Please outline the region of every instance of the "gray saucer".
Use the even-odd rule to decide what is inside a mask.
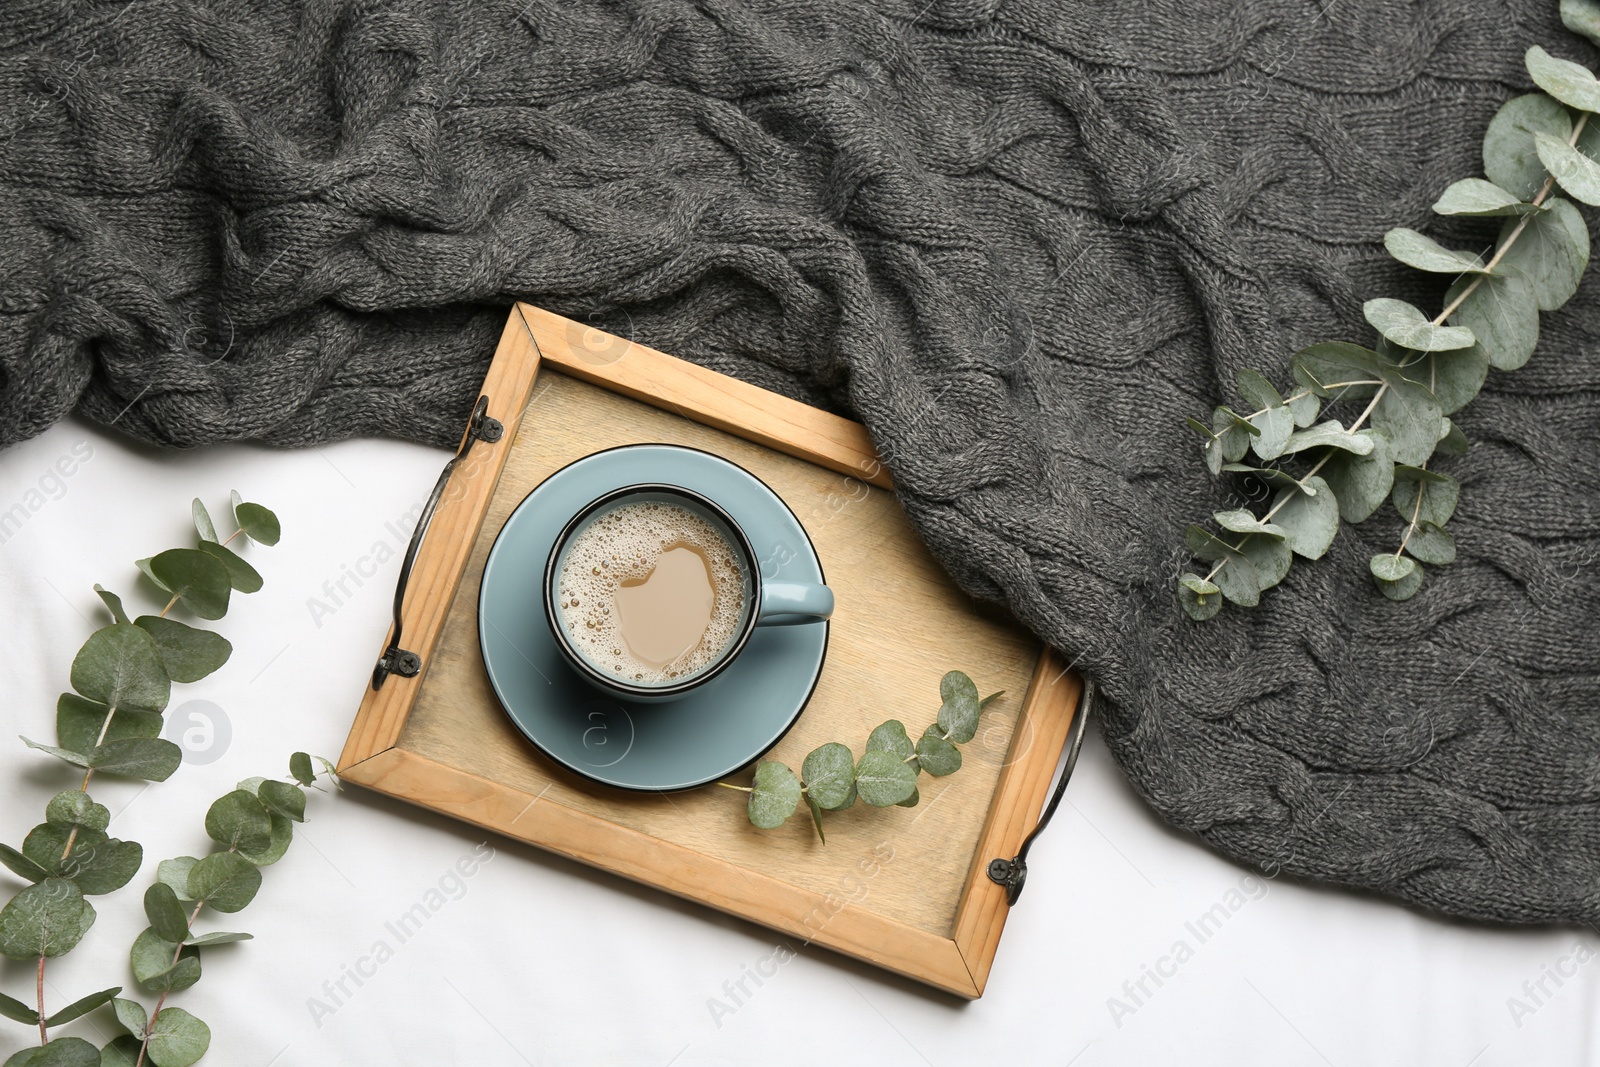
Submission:
[[[758,628],[733,665],[707,689],[667,703],[649,704],[613,701],[588,685],[562,659],[543,614],[541,589],[544,567],[554,541],[568,519],[590,501],[612,489],[641,482],[666,482],[699,492],[721,504],[746,531],[756,551],[763,579],[824,582],[816,551],[796,516],[770,488],[743,468],[712,454],[675,445],[627,445],[587,456],[552,474],[518,505],[496,539],[485,565],[478,612],[480,645],[490,682],[512,722],[543,754],[581,776],[610,786],[643,791],[671,791],[703,785],[733,773],[769,749],[795,722],[814,689],[825,658],[829,623]]]

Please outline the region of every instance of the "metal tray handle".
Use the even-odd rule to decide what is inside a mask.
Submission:
[[[503,423],[487,415],[489,397],[481,394],[473,409],[460,449],[445,465],[411,537],[400,571],[393,604],[393,622],[389,644],[374,668],[371,684],[373,690],[379,690],[390,673],[405,677],[413,677],[420,673],[422,666],[421,656],[402,647],[402,610],[409,578],[419,550],[454,469],[479,439],[490,444],[499,441],[504,432]]]
[[[1046,827],[1057,810],[1074,770],[1082,743],[1085,727],[1093,707],[1095,689],[1092,681],[1085,677],[1067,745],[1065,762],[1056,789],[1034,828],[1024,840],[1017,855],[1011,859],[995,858],[988,864],[987,875],[992,881],[1006,889],[1008,907],[1014,905],[1020,896],[1027,877],[1026,856],[1035,840]]]

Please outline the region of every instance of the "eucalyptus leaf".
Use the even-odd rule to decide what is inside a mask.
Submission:
[[[1331,447],[1360,456],[1370,454],[1376,446],[1371,437],[1347,431],[1339,420],[1328,420],[1307,429],[1296,431],[1290,438],[1284,452],[1292,454],[1318,447]]]
[[[1363,304],[1363,313],[1368,322],[1384,336],[1397,345],[1419,351],[1443,351],[1467,347],[1475,342],[1471,331],[1460,327],[1435,325],[1415,306],[1401,300],[1390,298],[1377,298]]]
[[[167,673],[174,681],[188,683],[200,680],[221,667],[231,657],[232,645],[219,634],[177,621],[144,614],[137,619],[135,625],[149,633],[154,640],[162,663]]]
[[[1487,180],[1475,178],[1469,178],[1452,183],[1432,206],[1433,211],[1442,215],[1480,217],[1512,216],[1537,212],[1542,209],[1518,199],[1515,195]]]
[[[1588,69],[1577,63],[1553,57],[1540,46],[1535,45],[1529,48],[1525,56],[1525,65],[1535,84],[1556,100],[1578,110],[1592,113],[1600,110],[1600,84]]]
[[[71,681],[74,689],[84,697],[113,707],[158,712],[165,708],[170,697],[170,679],[163,668],[154,642],[149,634],[136,626],[118,623],[93,632],[77,654],[71,667]]]
[[[1580,212],[1568,201],[1553,197],[1545,201],[1545,211],[1524,220],[1506,220],[1498,240],[1502,247],[1519,226],[1526,225],[1502,257],[1502,267],[1520,272],[1531,286],[1540,310],[1551,311],[1560,308],[1576,291],[1589,258],[1590,242],[1588,230]]]
[[[865,747],[865,752],[885,751],[904,761],[909,760],[908,765],[914,771],[920,769],[915,756],[915,746],[902,723],[898,720],[890,719],[881,724],[872,731],[867,740]]]
[[[181,763],[182,751],[175,743],[159,738],[126,738],[109,741],[95,749],[92,758],[93,765],[98,772],[151,781],[165,781]]]
[[[1290,547],[1297,554],[1310,559],[1318,559],[1326,552],[1338,530],[1339,508],[1336,496],[1325,480],[1313,475],[1306,481],[1317,489],[1315,497],[1293,492],[1281,492],[1274,501],[1276,523],[1286,531]]]
[[[3,993],[0,993],[0,1015],[26,1025],[37,1025],[39,1018],[37,1010]]]
[[[881,807],[899,804],[915,792],[917,773],[890,753],[882,750],[865,752],[856,768],[856,784],[861,800],[870,806]]]
[[[100,1067],[143,1067],[137,1062],[142,1046],[140,1040],[125,1034],[117,1037],[103,1047],[101,1054]]]
[[[1285,489],[1292,489],[1310,494],[1311,491],[1289,472],[1275,468],[1259,468],[1244,464],[1230,464],[1223,468],[1225,472],[1249,475],[1254,477],[1270,488]]]
[[[202,974],[198,950],[161,939],[152,929],[147,928],[137,936],[130,951],[130,963],[135,978],[140,987],[149,993],[162,993],[179,991],[195,984]]]
[[[950,671],[943,676],[940,683],[940,691],[942,702],[937,719],[940,729],[947,738],[958,743],[967,743],[975,736],[981,711],[978,692],[971,678],[961,671]]]
[[[189,874],[198,861],[195,857],[186,856],[163,860],[157,865],[157,879],[172,888],[178,899],[184,901],[192,901],[196,898],[189,892]]]
[[[1561,0],[1559,9],[1562,22],[1568,29],[1589,39],[1592,44],[1600,45],[1600,4],[1593,0]]]
[[[1237,509],[1229,511],[1215,513],[1213,517],[1217,523],[1226,530],[1237,533],[1260,534],[1278,538],[1285,536],[1284,531],[1273,524],[1264,522],[1252,512],[1247,509]]]
[[[189,946],[202,947],[243,941],[253,939],[253,934],[238,932],[217,931],[187,939],[184,943]]]
[[[116,986],[90,994],[58,1010],[46,1019],[46,1026],[57,1026],[73,1021],[109,1002],[121,991],[122,987]]]
[[[920,794],[917,788],[913,787],[911,793],[904,799],[897,802],[895,806],[908,807],[906,808],[916,807],[920,800]]]
[[[1468,450],[1469,442],[1459,427],[1447,419],[1448,427],[1446,433],[1435,446],[1436,454],[1448,456],[1464,454]]]
[[[231,913],[241,910],[252,901],[260,886],[262,877],[258,868],[239,855],[229,852],[217,852],[199,860],[189,872],[188,889],[195,899],[220,912]]]
[[[289,766],[290,773],[300,785],[307,786],[312,785],[315,781],[315,774],[309,754],[302,752],[296,752],[291,755]]]
[[[79,839],[60,865],[60,875],[72,880],[84,895],[101,895],[121,889],[133,878],[142,864],[143,848],[136,842],[113,839],[85,842],[82,837],[96,832],[79,829]]]
[[[205,542],[219,542],[219,538],[213,522],[206,507],[199,497],[195,497],[192,502],[192,514],[195,526],[200,538]]]
[[[1539,133],[1535,142],[1540,160],[1562,189],[1574,198],[1592,206],[1600,205],[1600,165],[1565,141]]]
[[[1272,384],[1264,376],[1253,370],[1246,369],[1238,373],[1236,379],[1240,394],[1251,408],[1258,410],[1265,410],[1281,406],[1284,402],[1283,398]]]
[[[854,755],[848,747],[838,742],[829,742],[817,748],[807,755],[803,761],[801,774],[807,795],[825,810],[836,810],[847,807],[855,800],[854,769]]]
[[[1476,397],[1486,380],[1490,362],[1487,352],[1478,344],[1468,348],[1445,353],[1429,353],[1417,369],[1439,401],[1442,414],[1449,415],[1459,410]]]
[[[1384,238],[1384,246],[1394,258],[1404,264],[1425,272],[1450,274],[1473,273],[1485,273],[1486,269],[1482,260],[1475,254],[1445,248],[1427,236],[1413,229],[1398,227],[1388,231]]]
[[[1372,437],[1374,448],[1365,457],[1349,453],[1335,454],[1322,469],[1321,476],[1331,489],[1336,499],[1341,518],[1346,522],[1359,523],[1370,517],[1390,495],[1394,478],[1394,461],[1388,438],[1382,434],[1364,429],[1357,434]]]
[[[1343,342],[1325,342],[1306,347],[1295,354],[1291,363],[1293,375],[1298,384],[1324,399],[1348,394],[1354,397],[1369,395],[1376,390],[1381,381],[1376,355],[1373,351],[1354,344]],[[1344,383],[1364,383],[1356,386]]]
[[[145,1009],[138,1001],[117,997],[112,1002],[115,1015],[119,1023],[142,1041],[148,1026],[148,1017]]]
[[[1453,538],[1445,529],[1430,521],[1423,521],[1411,534],[1405,545],[1405,550],[1421,562],[1436,565],[1447,565],[1454,562],[1456,557],[1456,548]]]
[[[274,780],[266,780],[259,785],[258,798],[270,811],[280,814],[295,822],[303,822],[306,803],[306,796],[302,789],[296,785],[281,782]]]
[[[209,1026],[181,1008],[169,1006],[161,1010],[150,1025],[146,1053],[156,1067],[189,1067],[203,1056],[209,1046],[211,1038]]]
[[[1262,587],[1261,579],[1252,563],[1235,545],[1225,542],[1200,526],[1190,526],[1186,531],[1186,542],[1191,551],[1199,558],[1222,564],[1208,580],[1214,583],[1228,600],[1246,607],[1255,606],[1259,601],[1259,594]]]
[[[70,839],[76,845],[86,846],[107,840],[107,835],[101,831],[89,829],[55,825],[45,823],[33,827],[26,836],[22,848],[23,855],[37,865],[45,869],[50,876],[67,876],[62,873],[63,856],[68,852],[67,845]]]
[[[152,557],[149,562],[149,573],[161,588],[174,596],[188,609],[201,618],[212,620],[221,618],[227,613],[232,585],[227,568],[217,559],[205,552],[195,549],[171,549]]]
[[[1565,140],[1572,135],[1572,123],[1569,112],[1557,102],[1542,93],[1532,93],[1513,98],[1501,107],[1489,124],[1483,144],[1484,173],[1491,182],[1523,201],[1531,200],[1537,195],[1548,175],[1537,154],[1534,142],[1535,135],[1542,132]]]
[[[114,623],[121,624],[129,623],[129,619],[124,609],[121,599],[118,595],[106,590],[96,582],[93,588],[96,593],[110,612]]]
[[[1429,389],[1398,373],[1390,372],[1386,374],[1388,387],[1382,392],[1371,415],[1373,427],[1387,437],[1393,457],[1396,463],[1419,464],[1427,461],[1441,435],[1443,413],[1440,403]]]
[[[29,961],[60,956],[75,947],[95,921],[95,912],[72,881],[62,878],[52,877],[25,888],[0,910],[0,953],[13,960]]]
[[[24,744],[33,749],[53,755],[72,765],[83,768],[91,767],[91,757],[87,755],[62,748],[33,741],[23,736]]]
[[[1263,460],[1273,459],[1282,454],[1284,447],[1295,428],[1294,415],[1288,407],[1277,406],[1253,417],[1249,422],[1259,430],[1259,434],[1249,441],[1251,449]]]
[[[0,862],[14,873],[30,882],[40,882],[51,876],[52,872],[9,845],[0,844]]]
[[[1397,480],[1391,498],[1396,511],[1405,522],[1428,522],[1443,528],[1453,514],[1459,499],[1459,485],[1453,478],[1433,472],[1420,472],[1434,476],[1427,478],[1417,478],[1415,468],[1396,466]]]
[[[1239,550],[1253,566],[1258,576],[1260,589],[1264,591],[1280,583],[1290,570],[1293,553],[1286,538],[1269,536],[1252,536],[1246,540]]]
[[[102,832],[109,826],[110,814],[106,807],[97,803],[86,793],[76,788],[58,792],[49,802],[46,809],[46,823],[61,827],[83,827]]]
[[[1448,321],[1470,329],[1476,339],[1476,347],[1485,353],[1490,364],[1501,370],[1515,370],[1526,364],[1538,343],[1540,327],[1538,303],[1531,285],[1518,269],[1497,276],[1458,280],[1445,295],[1447,307],[1466,294]]]
[[[270,812],[271,834],[268,846],[260,850],[239,849],[239,854],[258,867],[270,865],[281,859],[292,841],[293,825],[288,818],[276,812]]]
[[[960,769],[962,762],[962,753],[943,736],[943,732],[937,725],[930,725],[916,743],[921,769],[936,777],[944,776],[955,772]]]
[[[100,743],[135,737],[157,737],[161,731],[163,721],[160,713],[122,709],[116,711],[108,724],[105,720],[112,710],[106,705],[69,693],[62,693],[58,700],[57,709],[58,743],[64,748],[87,758]]]
[[[103,1067],[99,1051],[89,1042],[74,1036],[52,1038],[47,1045],[23,1049],[6,1060],[5,1067]]]
[[[1208,468],[1213,475],[1219,474],[1224,460],[1221,441],[1217,435],[1204,424],[1193,418],[1185,418],[1185,424],[1203,438],[1202,452]]]
[[[241,528],[251,540],[267,546],[275,545],[280,540],[281,530],[279,521],[273,512],[259,504],[247,502],[237,502],[234,507],[235,518]]]
[[[1229,462],[1235,462],[1242,458],[1249,447],[1250,438],[1260,434],[1259,429],[1240,415],[1225,406],[1220,406],[1213,411],[1213,428],[1224,459]]]
[[[1371,557],[1369,565],[1371,572],[1376,579],[1381,592],[1388,598],[1399,601],[1408,599],[1416,593],[1423,581],[1423,571],[1421,566],[1408,557],[1385,553]]]
[[[165,883],[158,881],[148,887],[144,896],[144,909],[151,928],[161,938],[174,943],[183,942],[190,938],[188,915],[173,889]]]
[[[805,793],[804,800],[812,819],[814,828],[821,843],[826,846],[826,839],[823,821],[823,810],[814,797]]]
[[[1304,428],[1314,424],[1320,412],[1321,400],[1315,392],[1304,389],[1285,401],[1292,414],[1294,425],[1298,428]]]
[[[774,829],[782,825],[795,811],[800,803],[802,792],[799,780],[788,766],[777,761],[763,760],[757,767],[748,803],[748,817],[752,824],[763,829]]]
[[[1193,573],[1186,573],[1179,579],[1179,598],[1184,610],[1193,618],[1199,621],[1204,621],[1213,617],[1220,611],[1222,604],[1220,589],[1214,584]]]
[[[270,844],[271,828],[267,810],[259,799],[246,790],[236,789],[220,798],[212,804],[205,818],[205,830],[213,840],[226,847],[255,851],[263,850]]]
[[[232,550],[223,545],[207,541],[200,544],[200,550],[217,559],[227,570],[230,582],[235,590],[248,594],[258,591],[263,587],[263,579],[255,568]]]

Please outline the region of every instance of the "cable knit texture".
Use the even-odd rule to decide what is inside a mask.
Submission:
[[[1183,419],[1228,400],[1237,371],[1254,366],[1286,385],[1289,354],[1316,339],[1370,340],[1361,301],[1386,294],[1438,307],[1443,283],[1393,265],[1379,243],[1390,226],[1418,226],[1461,248],[1491,241],[1494,220],[1435,220],[1427,207],[1451,180],[1480,173],[1480,138],[1499,104],[1528,87],[1521,56],[1531,43],[1591,64],[1595,53],[1559,25],[1553,0],[1285,3],[1262,0],[857,0],[552,3],[12,0],[0,25],[0,432],[9,444],[75,410],[144,440],[182,448],[245,438],[289,446],[369,434],[454,442],[513,297],[527,300],[865,422],[891,466],[905,507],[934,552],[973,595],[1002,602],[1103,685],[1105,738],[1135,787],[1162,815],[1228,855],[1269,870],[1369,888],[1447,913],[1506,921],[1600,921],[1600,632],[1594,576],[1600,541],[1600,282],[1544,320],[1541,349],[1523,371],[1498,374],[1458,420],[1475,446],[1446,467],[1464,486],[1454,530],[1462,556],[1400,605],[1374,592],[1365,560],[1398,542],[1393,512],[1341,533],[1324,561],[1298,564],[1260,608],[1193,624],[1176,605],[1183,528],[1238,496],[1209,477]]]

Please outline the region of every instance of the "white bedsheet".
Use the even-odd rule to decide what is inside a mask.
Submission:
[[[766,930],[360,790],[312,798],[308,822],[247,911],[206,921],[205,928],[247,929],[256,940],[206,951],[201,983],[171,999],[210,1023],[217,1067],[359,1064],[904,1064],[1010,1064],[1535,1065],[1600,1063],[1600,939],[1592,929],[1494,929],[1429,918],[1383,900],[1258,878],[1161,825],[1129,790],[1092,729],[1066,803],[1031,855],[1028,888],[1010,918],[985,998],[967,1005],[819,949],[792,946]],[[293,749],[337,757],[384,631],[404,540],[446,454],[416,446],[370,440],[290,452],[239,446],[178,455],[144,448],[73,419],[0,457],[0,716],[8,732],[53,742],[54,705],[76,648],[102,620],[95,581],[143,605],[132,561],[189,537],[189,499],[200,494],[219,514],[231,487],[277,510],[286,531],[279,547],[249,551],[267,583],[218,625],[237,645],[232,662],[205,682],[176,689],[170,714],[191,730],[197,756],[165,784],[97,783],[93,792],[114,811],[113,833],[143,842],[147,864],[128,889],[94,901],[101,917],[80,948],[48,967],[49,1008],[113,983],[131,984],[126,948],[145,923],[139,901],[157,860],[206,848],[202,817],[208,802],[251,774],[282,775]],[[0,839],[18,845],[51,794],[74,781],[66,767],[9,739],[0,742]],[[33,967],[4,961],[0,989],[31,1002]],[[63,1029],[103,1042],[111,1033],[105,1010]],[[0,1019],[0,1054],[22,1047],[29,1029]],[[430,918],[401,931],[394,921],[421,902]],[[7,896],[21,885],[1,870]]]

